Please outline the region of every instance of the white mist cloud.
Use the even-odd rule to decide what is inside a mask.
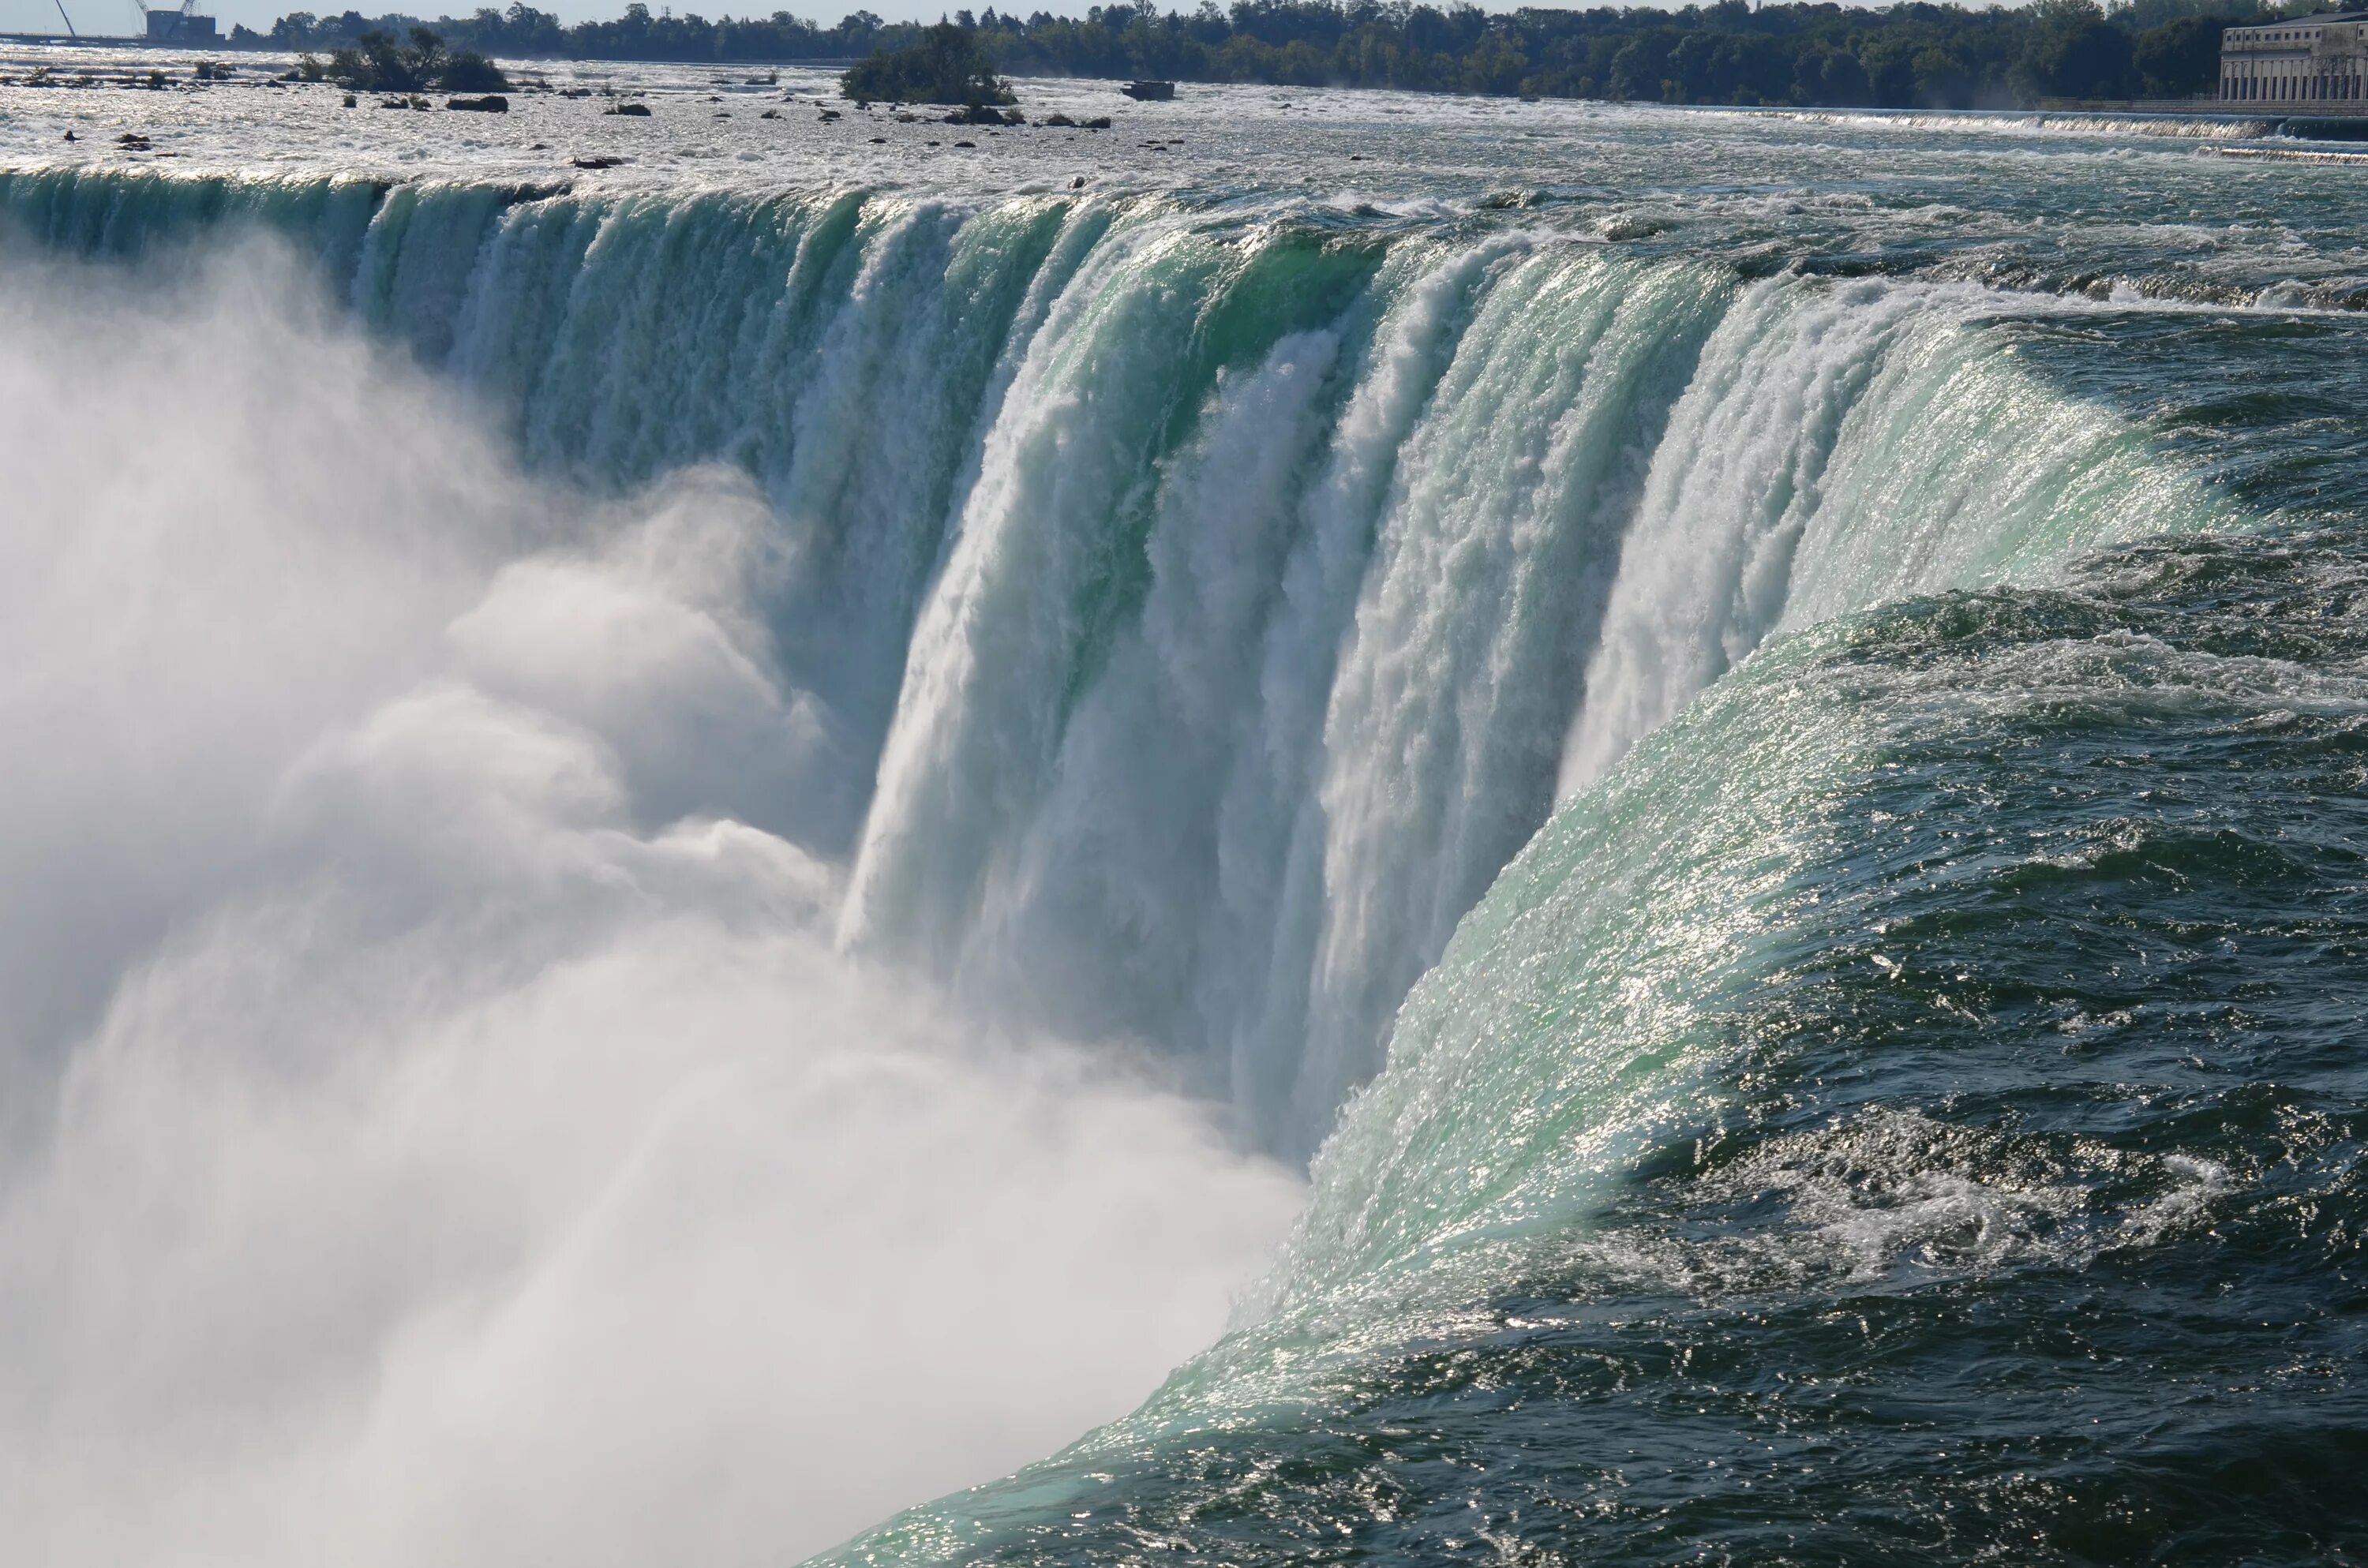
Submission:
[[[163,294],[120,278],[0,278],[0,1048],[9,1150],[0,1171],[0,1560],[49,1564],[693,1564],[791,1561],[925,1496],[996,1475],[1121,1412],[1213,1333],[1300,1201],[1290,1176],[1229,1151],[1204,1116],[1112,1053],[997,1036],[903,977],[855,968],[825,946],[841,874],[776,834],[825,748],[821,715],[771,667],[757,603],[775,573],[762,504],[731,475],[696,472],[632,507],[593,506],[522,483],[438,390],[283,301],[303,294],[288,267],[257,252]]]

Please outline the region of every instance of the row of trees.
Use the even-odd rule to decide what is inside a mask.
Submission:
[[[518,2],[503,12],[484,7],[465,17],[438,17],[432,28],[455,46],[505,58],[761,63],[860,59],[882,48],[909,46],[919,40],[918,24],[890,25],[874,14],[859,10],[828,28],[780,11],[769,17],[710,21],[697,15],[653,14],[649,6],[635,0],[619,19],[566,26],[554,15]],[[335,17],[291,11],[261,33],[239,25],[231,30],[232,46],[323,53],[351,45],[371,31],[401,37],[422,19],[400,13],[372,17],[351,10]]]
[[[1072,17],[961,11],[952,19],[1002,73],[1352,86],[1667,102],[1962,108],[2190,97],[2214,89],[2221,28],[2310,10],[2308,0],[2267,8],[2258,0],[2131,0],[2108,11],[2090,0],[2041,0],[2021,10],[1903,1],[1882,9],[1725,0],[1679,10],[1527,8],[1505,14],[1393,0],[1235,0],[1228,11],[1207,0],[1192,12],[1159,11],[1152,0],[1129,0]],[[828,28],[781,12],[763,19],[655,15],[636,0],[618,20],[568,26],[522,3],[435,24],[454,47],[498,56],[731,62],[838,62],[928,46],[926,28],[858,11]],[[416,17],[290,14],[265,34],[235,28],[233,42],[304,51],[350,47],[367,31],[403,37]]]

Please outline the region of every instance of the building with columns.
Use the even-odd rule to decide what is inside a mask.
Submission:
[[[2368,112],[2362,82],[2368,82],[2368,11],[2321,14],[2255,26],[2228,28],[2222,35],[2220,96],[2222,102],[2294,111]]]

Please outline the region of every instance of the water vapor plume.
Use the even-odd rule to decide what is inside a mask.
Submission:
[[[453,396],[308,309],[296,267],[251,248],[175,285],[0,269],[0,459],[10,514],[0,549],[0,1558],[42,1563],[727,1563],[794,1560],[911,1501],[1001,1473],[1122,1411],[1213,1333],[1300,1201],[1294,1178],[1229,1149],[1209,1119],[1121,1054],[992,1031],[902,977],[855,967],[829,949],[844,869],[798,845],[799,792],[832,765],[831,714],[781,676],[767,610],[781,571],[764,500],[736,473],[695,470],[628,504],[596,503],[522,478]]]

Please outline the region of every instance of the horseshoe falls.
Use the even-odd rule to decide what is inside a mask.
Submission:
[[[827,77],[629,67],[650,121],[537,93],[491,130],[342,110],[333,91],[233,82],[183,105],[18,83],[0,61],[1,729],[13,762],[0,823],[0,1547],[38,1563],[926,1563],[2348,1562],[2368,1547],[2362,1285],[2368,453],[2367,209],[2333,167],[2234,159],[2145,122],[1725,113],[1225,87],[1127,109],[1110,136],[1034,125],[975,138],[873,108],[815,119]],[[1106,108],[1103,84],[1024,84],[1030,116]],[[62,156],[58,122],[141,126],[177,164],[85,134]]]

